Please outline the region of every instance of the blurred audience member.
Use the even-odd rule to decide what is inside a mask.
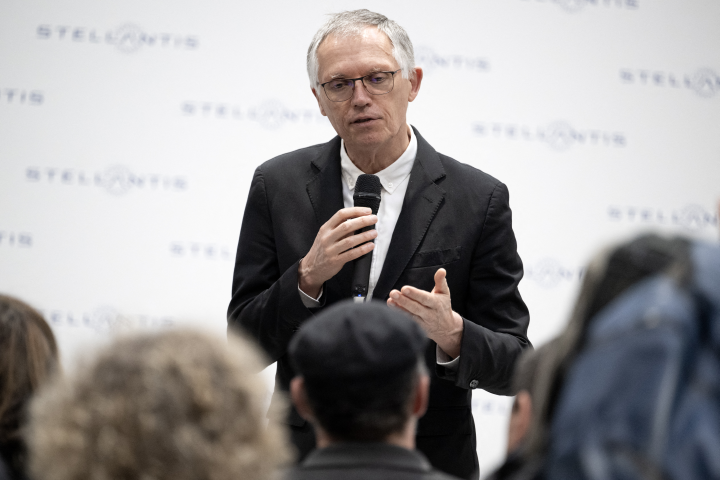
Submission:
[[[528,434],[519,451],[516,468],[502,467],[494,476],[503,479],[556,478],[670,478],[720,478],[720,464],[717,460],[720,436],[720,305],[720,247],[686,239],[644,235],[599,255],[588,268],[568,327],[553,343],[547,354],[539,358],[532,396],[532,412]]]
[[[32,405],[29,433],[30,469],[35,478],[45,480],[113,479],[196,480],[275,479],[277,467],[288,459],[285,432],[273,423],[267,426],[265,420],[266,388],[258,373],[260,369],[259,353],[247,340],[230,337],[230,349],[223,341],[198,332],[173,331],[159,334],[137,336],[118,340],[87,365],[80,366],[75,373],[53,383],[41,392]]]
[[[533,399],[535,395],[535,380],[541,360],[552,352],[555,344],[553,340],[534,350],[530,350],[524,353],[516,365],[513,377],[513,391],[517,392],[514,400],[508,427],[507,455],[512,454],[520,449],[528,433],[535,409],[533,405]]]
[[[529,350],[522,355],[515,366],[512,383],[513,391],[517,392],[512,407],[508,427],[507,458],[501,468],[488,478],[492,480],[496,478],[506,478],[524,465],[522,456],[524,441],[529,430],[536,407],[532,404],[536,393],[536,379],[540,363],[543,358],[552,354],[555,341],[551,341],[534,350]]]
[[[291,394],[297,411],[314,426],[318,446],[288,475],[292,480],[311,479],[450,479],[454,478],[433,469],[427,459],[415,449],[415,431],[417,421],[427,410],[429,379],[423,356],[427,345],[427,337],[420,327],[404,314],[379,303],[355,304],[349,301],[334,305],[304,325],[294,337],[289,346],[290,359],[298,375],[291,381]]]
[[[25,478],[26,448],[20,432],[25,424],[27,403],[40,386],[48,379],[58,366],[58,352],[54,336],[49,326],[38,312],[24,302],[8,296],[0,295],[0,478],[20,479]]]

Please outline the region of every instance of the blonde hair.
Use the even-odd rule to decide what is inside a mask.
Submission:
[[[30,471],[35,477],[45,480],[199,479],[226,480],[239,478],[257,480],[273,478],[278,467],[289,459],[286,432],[274,423],[266,424],[266,386],[257,374],[261,370],[260,353],[247,339],[232,337],[226,346],[222,340],[194,331],[172,331],[117,340],[94,361],[79,368],[76,374],[66,380],[59,379],[41,393],[32,406],[28,442],[30,450]]]

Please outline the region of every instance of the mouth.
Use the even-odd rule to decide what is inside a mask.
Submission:
[[[377,118],[369,117],[362,117],[350,122],[353,124],[365,124],[370,123],[376,120],[378,120]]]

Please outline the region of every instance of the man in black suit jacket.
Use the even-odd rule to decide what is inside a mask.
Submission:
[[[312,89],[322,113],[328,117],[339,136],[328,142],[276,157],[258,167],[252,181],[239,240],[228,320],[229,328],[241,326],[263,346],[272,361],[277,361],[276,393],[286,391],[294,373],[287,358],[287,347],[295,331],[318,310],[350,296],[353,260],[373,250],[376,231],[354,234],[360,228],[384,222],[383,205],[392,205],[389,189],[405,188],[404,199],[386,214],[397,221],[379,233],[388,250],[375,252],[373,257],[386,259],[373,269],[377,278],[371,297],[411,313],[432,340],[425,357],[432,372],[428,413],[418,423],[417,446],[437,468],[464,478],[478,478],[474,422],[470,411],[471,389],[481,388],[496,394],[510,394],[510,379],[516,358],[531,345],[526,336],[530,316],[517,288],[523,272],[512,227],[507,187],[489,175],[436,152],[406,120],[407,104],[417,96],[423,76],[422,69],[413,66],[412,45],[400,26],[381,15],[362,10],[335,15],[317,33],[307,56]],[[382,176],[401,162],[407,162],[409,173],[399,185],[383,184],[383,203],[377,216],[348,202],[350,170]],[[292,438],[302,457],[313,448],[315,442],[311,427],[292,409],[288,417]]]

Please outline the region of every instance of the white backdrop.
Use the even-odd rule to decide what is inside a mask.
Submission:
[[[58,337],[65,361],[106,341],[118,330],[198,325],[224,335],[235,249],[250,180],[256,166],[275,155],[330,139],[335,133],[319,111],[308,87],[304,59],[309,41],[328,13],[357,8],[376,9],[403,24],[415,44],[418,63],[426,72],[420,95],[410,108],[409,120],[437,150],[483,170],[505,182],[510,189],[515,231],[527,274],[520,287],[531,312],[530,339],[537,345],[546,341],[563,327],[588,257],[603,244],[648,228],[715,239],[718,221],[715,207],[720,190],[720,1],[714,0],[423,0],[276,2],[133,0],[122,1],[3,0],[0,21],[0,291],[21,297],[43,311]],[[509,399],[475,391],[474,402],[480,460],[484,475],[503,458]]]

